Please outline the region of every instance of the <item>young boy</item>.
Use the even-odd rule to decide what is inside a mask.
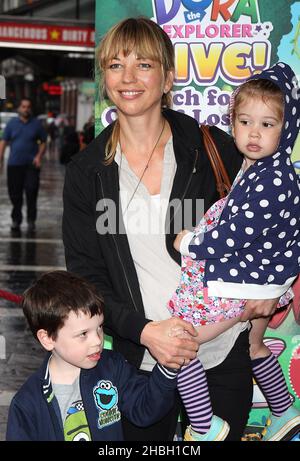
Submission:
[[[82,440],[105,441],[123,441],[121,417],[125,415],[136,426],[148,426],[162,418],[172,406],[177,373],[156,364],[150,377],[140,376],[134,367],[127,363],[120,354],[103,349],[103,303],[92,286],[84,280],[70,273],[63,271],[54,271],[44,275],[24,293],[23,310],[33,334],[48,352],[47,356],[43,364],[26,382],[16,394],[10,405],[7,428],[7,440],[30,441],[78,441]]]

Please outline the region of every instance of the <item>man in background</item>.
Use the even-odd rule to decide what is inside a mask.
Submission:
[[[11,215],[12,219],[11,230],[15,232],[20,231],[20,226],[22,222],[22,215],[23,195],[25,190],[27,206],[27,216],[28,232],[35,232],[35,223],[37,215],[37,201],[39,185],[40,168],[43,156],[45,152],[47,135],[40,121],[32,116],[32,104],[31,100],[27,98],[23,98],[20,102],[18,109],[19,116],[11,120],[7,125],[4,131],[3,138],[0,142],[0,165],[2,167],[6,145],[10,142],[10,153],[7,166],[7,176],[8,194],[13,206]]]

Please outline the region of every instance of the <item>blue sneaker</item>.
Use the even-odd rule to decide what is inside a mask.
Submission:
[[[289,440],[300,431],[300,411],[296,408],[294,406],[290,406],[281,416],[277,416],[271,415],[268,419],[265,426],[264,430],[262,432],[262,441],[287,441]]]
[[[211,426],[207,433],[203,434],[198,433],[193,430],[190,425],[187,428],[184,437],[184,441],[224,441],[230,429],[228,423],[217,416],[213,415],[212,419]]]

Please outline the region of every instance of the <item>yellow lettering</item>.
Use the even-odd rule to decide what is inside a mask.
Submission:
[[[195,73],[198,79],[202,81],[211,81],[214,79],[219,63],[222,52],[225,45],[222,43],[213,43],[209,45],[207,50],[203,43],[191,43],[190,47]]]

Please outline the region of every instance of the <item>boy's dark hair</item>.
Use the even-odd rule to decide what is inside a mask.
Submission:
[[[24,292],[22,304],[23,311],[33,335],[37,338],[37,331],[41,329],[46,330],[49,336],[55,340],[59,329],[63,327],[65,320],[70,312],[77,312],[82,311],[92,317],[103,313],[103,299],[98,295],[94,286],[77,275],[64,271],[53,271],[45,274],[39,279],[28,289]]]

